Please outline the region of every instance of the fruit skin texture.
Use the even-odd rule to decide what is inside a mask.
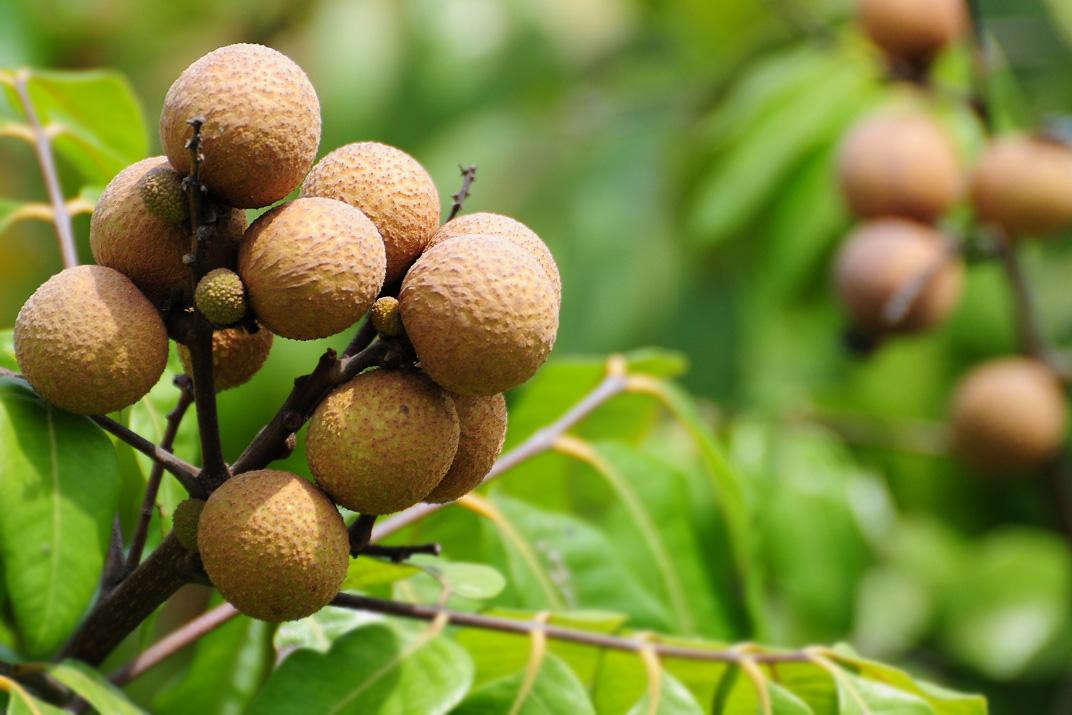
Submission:
[[[975,368],[962,379],[954,394],[951,412],[952,443],[957,453],[975,468],[988,473],[1017,471],[1039,466],[1058,454],[1064,442],[1068,418],[1065,397],[1059,383],[1051,372],[1040,362],[1025,358],[1006,358],[987,362]]]
[[[510,217],[494,213],[482,212],[459,216],[440,227],[429,242],[428,249],[450,238],[466,235],[495,235],[505,237],[527,251],[542,267],[553,285],[559,303],[561,303],[561,280],[559,270],[552,254],[541,238],[526,225]]]
[[[198,524],[198,546],[206,573],[224,598],[246,615],[262,620],[276,622],[299,619],[317,612],[336,595],[346,575],[350,547],[348,533],[341,516],[329,499],[311,483],[289,472],[267,469],[243,473],[228,480],[211,495],[204,507]]]
[[[196,307],[213,323],[223,325],[231,324],[240,320],[246,314],[245,289],[240,277],[230,269],[220,268],[207,272],[196,285],[194,298]]]
[[[397,337],[403,334],[404,330],[401,321],[398,299],[391,296],[384,296],[377,299],[370,310],[370,319],[374,327],[379,334],[390,337]]]
[[[273,340],[273,333],[262,326],[257,332],[251,333],[240,327],[228,328],[213,332],[213,365],[214,387],[218,390],[225,390],[245,384],[257,373],[267,359]],[[192,375],[192,365],[191,356],[187,347],[180,344],[178,348],[180,358],[187,374]]]
[[[178,541],[186,550],[197,553],[199,549],[197,542],[198,523],[205,504],[204,500],[191,498],[183,501],[177,506],[173,514],[173,531]]]
[[[963,34],[968,24],[968,16],[965,0],[858,0],[858,15],[863,28],[875,43],[892,56],[909,60],[927,60]]]
[[[855,325],[872,334],[920,332],[941,323],[954,309],[961,293],[964,269],[961,259],[950,254],[947,242],[939,231],[929,226],[901,219],[884,219],[860,225],[850,236],[839,253],[836,270],[836,284],[840,299],[847,308]],[[935,269],[940,264],[898,324],[889,325],[884,316],[885,307],[906,284]]]
[[[965,182],[955,146],[945,130],[926,114],[917,110],[902,110],[895,113],[885,112],[865,118],[850,131],[841,145],[838,161],[838,168],[841,190],[852,212],[861,217],[899,216],[930,222],[953,206],[963,193]]]
[[[972,178],[972,199],[978,213],[982,218],[1000,225],[1012,233],[1041,234],[1050,233],[1072,226],[1072,148],[1058,143],[1025,136],[1009,136],[995,139],[983,152]]]
[[[301,198],[273,209],[260,217],[250,226],[239,253],[239,272],[247,288],[250,302],[259,320],[277,334],[288,338],[306,340],[331,336],[354,324],[372,306],[383,284],[385,263],[383,243],[373,223],[359,210],[340,201],[322,198]]]
[[[190,156],[185,144],[194,131],[187,121],[199,116],[205,119],[201,134],[204,158],[200,170],[200,179],[229,204],[240,208],[259,208],[279,201],[299,185],[313,163],[320,140],[321,122],[319,102],[313,86],[302,69],[285,55],[261,45],[237,44],[218,48],[192,63],[173,83],[166,96],[160,120],[160,137],[169,162],[182,175],[190,174]]]
[[[182,177],[167,163],[149,171],[139,180],[138,188],[141,198],[151,213],[167,221],[179,224],[189,216],[187,198],[182,186]]]
[[[455,500],[473,490],[486,476],[500,454],[504,443],[507,427],[507,411],[505,399],[502,394],[487,396],[453,396],[460,423],[460,433],[458,449],[450,468],[442,480],[423,501],[443,503]]]
[[[412,267],[403,282],[399,299],[404,326],[426,373],[446,390],[463,395],[489,395],[503,392],[529,379],[546,359],[554,343],[558,326],[558,303],[552,286],[543,270],[528,253],[506,238],[480,235],[452,238],[430,249]]]
[[[302,197],[325,197],[343,201],[362,210],[374,223],[382,236],[387,256],[386,283],[391,284],[400,278],[425,248],[439,225],[440,215],[440,200],[434,183],[425,169],[412,157],[400,149],[376,142],[360,142],[343,146],[324,156],[311,170],[302,188]]]
[[[307,440],[307,459],[318,484],[339,504],[364,514],[388,514],[412,506],[427,496],[447,472],[457,451],[460,431],[457,411],[451,396],[417,370],[392,370],[378,369],[361,374],[329,395],[316,410],[311,420]]]
[[[67,269],[53,276],[38,288],[22,307],[16,320],[14,339],[17,361],[26,378],[43,398],[66,410],[81,414],[104,414],[131,405],[146,394],[159,379],[167,362],[168,340],[164,324],[156,310],[129,279],[113,269],[94,265],[84,265]]]
[[[168,167],[165,157],[153,157],[135,163],[120,172],[106,187],[92,215],[90,231],[90,244],[94,259],[98,264],[116,269],[128,277],[157,304],[166,299],[172,290],[186,288],[190,279],[189,267],[181,260],[190,250],[191,239],[183,225],[168,220],[152,212],[142,199],[141,182],[148,174]],[[246,225],[245,212],[233,209],[220,217],[207,262],[212,267],[233,263]]]

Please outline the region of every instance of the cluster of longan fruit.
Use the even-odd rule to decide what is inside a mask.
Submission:
[[[890,336],[924,332],[941,324],[956,307],[962,289],[964,265],[958,243],[938,226],[938,221],[963,200],[969,201],[977,223],[992,230],[999,241],[1013,242],[1047,235],[1072,227],[1072,147],[1047,135],[1012,134],[989,139],[972,169],[966,169],[953,140],[927,107],[928,98],[923,92],[912,105],[883,110],[862,119],[841,142],[838,166],[840,186],[847,205],[860,222],[839,250],[836,269],[836,289],[857,335],[870,345]],[[1035,359],[1011,357],[989,361],[972,370],[955,389],[951,411],[952,446],[970,465],[988,472],[1014,472],[1037,467],[1054,458],[1063,446],[1068,412],[1062,384],[1048,367]],[[894,71],[907,66],[924,76],[936,54],[963,35],[969,25],[966,0],[859,0],[857,18],[865,31],[884,53]]]
[[[242,385],[264,364],[274,336],[305,341],[337,335],[367,315],[383,340],[401,342],[410,358],[402,367],[368,369],[328,394],[310,417],[306,454],[316,485],[292,473],[266,469],[234,475],[202,502],[188,501],[175,514],[176,536],[189,549],[199,551],[208,576],[227,599],[248,615],[277,622],[314,613],[335,595],[346,573],[351,543],[337,504],[365,515],[388,514],[424,501],[449,502],[472,490],[485,477],[503,446],[507,416],[503,392],[529,379],[545,360],[555,341],[562,287],[554,258],[539,237],[519,221],[492,213],[463,215],[440,226],[440,197],[430,175],[414,158],[397,148],[374,142],[353,143],[334,150],[314,165],[321,134],[320,102],[305,72],[286,56],[264,46],[241,44],[216,49],[190,65],[169,89],[160,118],[160,135],[166,155],[137,162],[118,174],[102,194],[91,222],[91,247],[96,264],[70,268],[50,278],[27,301],[17,317],[14,346],[23,374],[41,396],[69,412],[99,415],[135,403],[158,381],[166,365],[169,337],[162,316],[198,312],[213,325],[213,377],[217,390]],[[191,210],[200,195],[211,232],[193,260]],[[247,227],[244,209],[268,207],[300,187],[300,197],[268,209]],[[190,371],[190,351],[180,344],[180,353]]]

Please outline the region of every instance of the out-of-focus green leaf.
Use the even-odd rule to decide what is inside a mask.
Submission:
[[[336,641],[354,630],[370,623],[379,621],[381,617],[361,611],[328,606],[314,614],[302,619],[282,623],[275,631],[273,642],[275,649],[280,652],[288,652],[295,649],[307,649],[326,654]]]
[[[413,577],[421,572],[419,568],[406,564],[398,564],[371,558],[356,558],[350,560],[346,577],[342,586],[342,590],[363,590],[377,586],[386,585]]]
[[[590,699],[579,679],[563,661],[551,654],[545,654],[535,678],[529,683],[525,671],[489,683],[471,692],[461,704],[452,711],[452,715],[490,715],[494,713],[515,713],[519,715],[557,715],[567,713],[571,715],[596,715]]]
[[[0,544],[6,585],[24,647],[30,656],[42,657],[61,644],[76,624],[95,592],[107,545],[118,493],[115,452],[108,437],[87,418],[64,412],[39,399],[22,381],[0,377],[0,490],[4,495],[4,509],[0,511]]]
[[[1062,0],[1044,0],[1044,3],[1053,19],[1056,27],[1060,30],[1062,35],[1069,46],[1072,46],[1072,5]]]
[[[473,563],[453,562],[426,555],[418,555],[410,561],[447,586],[451,594],[465,599],[484,600],[496,597],[505,588],[505,579],[499,571],[488,565]]]
[[[704,710],[686,688],[669,674],[662,672],[656,689],[653,685],[643,697],[628,711],[628,715],[703,715]]]
[[[0,330],[0,367],[15,371],[19,371],[14,349],[14,333],[13,329],[8,329],[4,330]]]
[[[8,715],[66,715],[67,711],[52,705],[25,691],[8,696],[7,707],[5,711]],[[2,703],[4,694],[0,692],[0,703]]]
[[[0,198],[0,236],[2,236],[13,223],[17,219],[16,212],[24,205],[23,202]]]
[[[68,660],[52,666],[48,670],[49,675],[86,701],[98,712],[119,715],[136,715],[144,712],[129,701],[125,694],[100,673],[82,662]]]

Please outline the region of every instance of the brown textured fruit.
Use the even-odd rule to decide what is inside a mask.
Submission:
[[[181,223],[188,217],[189,213],[187,198],[182,186],[182,178],[170,165],[165,163],[146,172],[138,182],[138,190],[142,200],[151,213],[167,221],[174,223]]]
[[[147,393],[159,379],[167,362],[168,340],[165,327],[157,311],[132,282],[119,272],[103,266],[85,265],[64,270],[53,276],[36,290],[22,307],[16,320],[14,339],[17,361],[25,377],[42,397],[68,411],[83,414],[104,414],[131,405]]]
[[[238,274],[226,268],[219,268],[208,272],[200,279],[195,288],[194,299],[197,309],[212,323],[220,325],[229,325],[242,319],[246,312],[245,288]]]
[[[843,142],[839,154],[839,176],[842,192],[851,210],[860,217],[898,216],[930,222],[949,209],[963,194],[964,179],[954,144],[944,129],[925,113],[917,110],[902,110],[891,112],[887,110],[864,119],[852,129]]]
[[[176,507],[172,517],[173,528],[176,538],[185,549],[194,553],[198,552],[199,548],[197,543],[198,523],[205,504],[204,500],[191,498],[183,501]]]
[[[398,280],[425,248],[439,225],[440,201],[436,187],[426,170],[412,157],[400,149],[376,142],[360,142],[341,147],[324,156],[311,170],[302,188],[302,197],[325,197],[344,201],[362,210],[374,223],[382,236],[387,255],[386,284]]]
[[[927,60],[963,34],[968,24],[968,14],[965,0],[858,0],[858,15],[863,28],[876,44],[891,56],[907,60]]]
[[[1057,455],[1064,443],[1067,423],[1066,399],[1060,384],[1051,372],[1040,362],[1025,358],[1007,358],[989,361],[977,367],[965,376],[957,387],[952,401],[951,424],[953,447],[972,466],[987,472],[1017,471],[1038,466]]]
[[[299,185],[315,159],[321,132],[320,106],[314,88],[303,70],[286,56],[270,48],[252,44],[235,44],[216,49],[191,64],[172,85],[166,96],[160,120],[161,141],[171,165],[182,174],[188,174],[191,167],[187,143],[193,131],[187,120],[203,117],[201,180],[231,205],[242,208],[263,207],[282,199]]]
[[[507,429],[507,411],[505,399],[502,394],[487,396],[453,396],[459,419],[460,431],[458,450],[447,474],[424,500],[428,502],[441,503],[455,500],[468,493],[481,483],[501,453]]]
[[[307,340],[331,336],[354,324],[372,306],[383,284],[385,263],[383,243],[375,226],[361,211],[340,201],[323,198],[301,198],[269,211],[251,225],[240,249],[239,272],[248,290],[249,299],[257,318],[277,334],[287,338]]]
[[[255,332],[249,332],[240,327],[228,328],[213,332],[213,369],[214,385],[217,390],[225,390],[242,385],[248,381],[260,370],[267,358],[273,342],[273,333],[262,326]],[[187,347],[179,344],[179,355],[187,374],[192,374],[191,356]]]
[[[1072,148],[1064,144],[1026,136],[1007,136],[993,141],[984,151],[976,167],[972,181],[972,200],[980,217],[1003,227],[1014,234],[1042,234],[1055,232],[1072,226]]]
[[[468,236],[452,238],[428,250],[407,273],[399,297],[403,324],[424,369],[432,379],[451,392],[468,395],[489,395],[502,392],[528,380],[545,361],[555,341],[558,324],[558,302],[553,286],[531,255],[509,240],[499,236]]]
[[[370,310],[370,316],[373,326],[380,335],[391,337],[398,337],[404,332],[397,298],[390,296],[384,296],[377,299]]]
[[[348,565],[349,539],[346,527],[337,509],[319,489],[297,475],[279,470],[257,470],[233,477],[212,493],[201,514],[198,529],[198,546],[206,573],[224,598],[246,615],[263,620],[275,622],[299,619],[317,612],[336,595],[345,577]]]
[[[961,292],[963,280],[963,262],[950,249],[948,242],[939,231],[929,226],[902,219],[884,219],[862,224],[850,235],[839,254],[836,272],[837,290],[855,325],[871,334],[921,332],[942,322],[955,307]],[[924,285],[898,321],[891,323],[891,301],[914,280],[925,280]]]
[[[93,257],[98,264],[113,268],[125,274],[156,304],[167,298],[172,290],[185,288],[190,280],[189,267],[183,263],[183,257],[190,251],[190,236],[181,223],[175,223],[152,212],[144,202],[140,184],[146,176],[167,166],[167,158],[153,157],[138,162],[124,169],[110,182],[101,196],[91,218],[90,241]],[[246,224],[244,211],[232,210],[220,218],[208,258],[210,267],[233,265]]]
[[[547,246],[537,234],[524,224],[510,217],[498,214],[484,212],[462,215],[448,222],[438,229],[429,243],[429,248],[453,237],[478,234],[502,236],[522,247],[537,261],[547,274],[553,285],[556,295],[561,303],[561,278],[554,258]]]
[[[459,424],[457,411],[451,396],[418,371],[377,369],[361,374],[329,395],[316,410],[310,422],[307,443],[307,459],[319,485],[340,505],[363,514],[387,514],[412,506],[427,496],[447,472],[458,448]]]

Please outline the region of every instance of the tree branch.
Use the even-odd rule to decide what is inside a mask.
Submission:
[[[155,445],[123,425],[106,416],[96,415],[89,417],[96,423],[135,449],[149,457],[158,463],[177,478],[191,496],[203,498],[207,495],[204,489],[204,485],[198,480],[198,469],[170,452]]]
[[[452,207],[448,217],[447,221],[454,219],[460,212],[464,205],[465,200],[470,196],[470,188],[476,179],[477,165],[459,166],[462,178],[462,182],[459,191],[452,195]]]

